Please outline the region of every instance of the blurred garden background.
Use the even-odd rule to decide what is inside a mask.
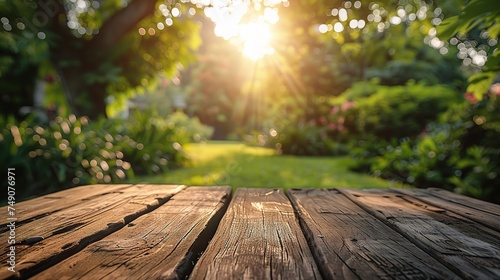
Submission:
[[[496,0],[373,0],[369,1],[313,0],[19,0],[0,0],[0,72],[1,106],[0,162],[3,172],[15,167],[17,196],[19,200],[80,185],[98,183],[160,183],[270,187],[393,187],[442,188],[500,204],[500,54],[498,39],[500,31],[500,7]],[[7,176],[2,176],[3,186],[7,185]]]

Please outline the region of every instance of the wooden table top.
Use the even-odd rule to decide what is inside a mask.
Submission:
[[[18,278],[49,279],[318,279],[430,279],[500,279],[500,206],[480,201],[438,189],[373,189],[365,190],[343,189],[293,189],[286,192],[280,189],[240,188],[233,194],[230,187],[191,187],[168,185],[90,185],[62,191],[15,204],[12,209],[0,208],[3,216],[8,213],[0,228],[2,268],[0,279]],[[7,243],[14,239],[16,244]]]

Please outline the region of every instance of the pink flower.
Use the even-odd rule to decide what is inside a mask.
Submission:
[[[354,107],[355,103],[354,101],[349,101],[342,104],[342,111],[346,111],[353,107]]]
[[[473,93],[467,92],[468,93],[464,93],[464,98],[470,102],[468,103],[474,104],[478,102],[477,98],[475,97]]]
[[[493,84],[490,88],[490,90],[489,90],[491,94],[495,95],[500,96],[500,83],[497,83]]]
[[[339,111],[339,107],[338,106],[334,106],[334,108],[333,106],[330,112],[332,114],[337,114]]]
[[[331,130],[335,130],[336,129],[336,125],[334,123],[330,123],[329,126],[329,127]]]
[[[345,120],[346,119],[342,116],[338,118],[338,123],[340,124],[344,124]]]
[[[325,117],[321,117],[319,120],[319,122],[321,125],[325,125],[327,123],[327,119]]]
[[[169,85],[169,81],[166,79],[161,79],[161,82],[160,83],[162,87],[167,87]]]

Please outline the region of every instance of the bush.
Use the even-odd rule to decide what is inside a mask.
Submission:
[[[177,131],[176,136],[184,139],[178,141],[185,142],[197,142],[206,141],[212,137],[214,131],[214,127],[207,126],[202,124],[197,117],[190,117],[184,113],[180,112],[175,112],[170,114],[165,121],[168,125],[174,124]]]
[[[344,144],[349,147],[351,156],[358,160],[352,169],[357,171],[368,172],[377,161],[383,161],[377,157],[382,157],[399,144],[413,139],[425,130],[427,124],[436,120],[440,112],[444,111],[450,106],[457,103],[457,95],[453,90],[443,86],[428,86],[410,83],[405,86],[382,86],[373,81],[358,83],[338,97],[333,98],[331,102],[332,106],[327,114],[316,122],[326,129],[326,134],[331,141]],[[405,175],[392,174],[387,178],[403,178]]]
[[[454,90],[443,86],[427,86],[419,84],[409,84],[405,86],[394,86],[392,87],[376,85],[377,91],[370,96],[354,100],[357,104],[347,113],[346,120],[353,120],[354,124],[346,124],[346,126],[352,130],[348,133],[361,138],[367,138],[372,136],[378,139],[389,141],[392,139],[399,139],[407,137],[414,137],[421,133],[428,123],[436,120],[439,113],[444,112],[450,105],[458,102],[459,96]]]
[[[266,134],[257,134],[253,136],[248,136],[245,138],[246,142],[268,147],[275,149],[280,154],[285,154],[307,156],[343,155],[347,154],[347,150],[344,145],[335,142],[328,138],[325,127],[320,127],[314,124],[309,123],[309,124],[300,123],[294,125],[290,124],[279,130],[275,129],[270,129]]]
[[[368,160],[359,160],[363,163],[357,166],[369,167],[373,174],[385,178],[398,179],[419,187],[439,187],[493,202],[500,203],[500,140],[500,116],[497,112],[500,108],[500,95],[490,94],[478,103],[473,100],[473,104],[462,104],[451,108],[441,116],[440,121],[428,126],[427,132],[414,141],[406,140],[398,144],[386,146],[377,151],[377,155]],[[362,156],[361,150],[357,150],[358,156]]]
[[[165,171],[169,168],[182,166],[187,161],[187,157],[182,148],[182,145],[192,142],[206,140],[211,136],[212,128],[202,125],[197,118],[190,118],[183,113],[179,112],[174,113],[165,118],[153,115],[148,112],[134,111],[131,118],[125,122],[119,120],[114,122],[113,127],[118,128],[117,133],[126,136],[118,138],[120,146],[124,154],[124,159],[130,162],[134,168],[134,172],[139,175],[150,174],[157,174]]]
[[[133,175],[130,163],[123,160],[123,154],[115,143],[112,135],[103,130],[100,123],[90,123],[86,117],[78,118],[71,116],[66,119],[58,117],[46,126],[42,126],[29,119],[17,124],[13,118],[0,117],[0,125],[6,128],[1,131],[0,148],[2,156],[0,162],[3,167],[16,169],[16,182],[18,198],[21,199],[78,185],[97,183],[107,183],[117,181]]]
[[[178,113],[170,118],[164,119],[143,113],[136,113],[128,120],[101,119],[90,122],[86,117],[76,118],[73,114],[67,118],[58,117],[46,125],[37,124],[31,117],[19,123],[13,118],[0,117],[0,125],[6,128],[1,130],[0,139],[0,165],[5,168],[15,168],[19,199],[84,184],[117,182],[135,174],[161,173],[171,167],[181,166],[187,159],[181,147],[194,138],[204,139],[209,136],[210,129]],[[192,129],[201,129],[199,133]]]

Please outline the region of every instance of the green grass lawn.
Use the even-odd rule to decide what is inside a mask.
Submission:
[[[167,173],[153,176],[137,177],[128,181],[132,183],[152,183],[198,185],[229,185],[234,188],[241,187],[302,188],[348,187],[353,188],[374,188],[403,187],[400,183],[392,182],[349,171],[348,167],[351,161],[348,157],[302,157],[283,155],[276,155],[273,150],[256,147],[250,147],[238,142],[212,142],[204,144],[190,144],[184,148],[192,159],[191,165],[183,168],[172,170]]]

